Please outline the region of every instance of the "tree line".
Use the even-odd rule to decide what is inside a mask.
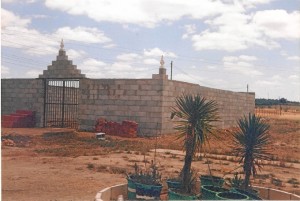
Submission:
[[[300,102],[292,101],[288,101],[286,98],[274,99],[257,98],[256,100],[255,98],[255,105],[257,106],[268,105],[266,106],[279,105],[285,105],[283,104],[292,105],[300,105]]]

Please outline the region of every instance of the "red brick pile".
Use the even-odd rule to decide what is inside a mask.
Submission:
[[[123,121],[122,122],[121,124],[117,122],[111,121],[107,121],[107,120],[103,118],[98,118],[97,121],[95,128],[95,131],[98,132],[102,132],[108,135],[113,135],[125,137],[137,137],[137,133],[138,125],[136,122],[127,120]]]
[[[26,110],[17,110],[16,113],[11,114],[7,115],[2,115],[1,118],[1,127],[6,128],[30,128],[35,127],[36,122],[35,119],[35,113],[34,111]]]

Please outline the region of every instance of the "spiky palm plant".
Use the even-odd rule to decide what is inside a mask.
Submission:
[[[255,175],[257,171],[257,167],[259,170],[261,167],[260,160],[270,159],[271,154],[269,152],[268,145],[270,142],[270,136],[268,133],[270,126],[264,121],[259,117],[255,116],[255,114],[249,114],[248,118],[245,116],[238,120],[238,129],[233,134],[234,143],[233,152],[239,159],[239,163],[242,163],[245,177],[244,180],[244,189],[247,189],[249,187],[250,179],[251,174]]]
[[[201,145],[206,142],[209,134],[214,134],[215,127],[212,123],[219,120],[218,114],[217,103],[214,101],[207,101],[205,98],[198,95],[182,95],[175,100],[176,106],[172,108],[172,112],[171,119],[177,117],[175,122],[176,126],[173,128],[179,132],[179,138],[184,138],[184,150],[186,151],[182,173],[183,186],[185,191],[190,191],[188,186],[189,184],[189,176],[191,173],[191,165],[193,157],[195,154],[196,150],[200,150]]]

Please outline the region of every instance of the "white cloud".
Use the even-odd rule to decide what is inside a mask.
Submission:
[[[163,22],[168,23],[184,18],[197,19],[201,19],[205,17],[214,16],[224,12],[228,12],[239,11],[243,9],[241,6],[230,4],[225,4],[219,0],[215,1],[203,0],[202,1],[196,0],[190,0],[188,3],[184,0],[142,0],[130,0],[124,1],[112,0],[108,1],[104,0],[88,0],[65,1],[57,0],[46,0],[45,4],[48,8],[59,10],[74,15],[85,15],[96,21],[103,21],[114,22],[124,24],[134,24],[145,27],[152,28]]]
[[[300,61],[300,56],[290,56],[286,58],[289,60]]]
[[[161,53],[165,51],[158,48],[152,48],[154,49],[145,50],[140,53],[123,53],[116,56],[116,60],[111,63],[106,63],[102,61],[97,59],[91,58],[85,60],[80,64],[78,64],[78,68],[82,70],[82,73],[86,74],[87,77],[94,78],[104,78],[102,77],[117,78],[149,78],[153,73],[157,73],[160,65],[160,61]],[[173,56],[176,55],[171,52],[166,52],[166,55]],[[154,71],[156,67],[157,71]]]
[[[291,75],[287,78],[292,80],[296,80],[300,81],[299,78],[299,76],[297,75]]]
[[[117,57],[118,60],[127,61],[133,61],[139,59],[140,57],[138,54],[134,53],[127,53],[119,55]]]
[[[80,27],[73,28],[73,29],[69,27],[62,27],[57,30],[54,35],[58,38],[63,38],[65,39],[77,41],[89,43],[106,43],[111,42],[111,39],[108,37],[101,31],[96,28]]]
[[[90,58],[86,60],[82,63],[82,66],[91,67],[95,67],[99,68],[97,67],[102,67],[106,65],[106,63],[102,61],[91,58]]]
[[[110,49],[116,46],[116,44],[112,43],[108,43],[110,44],[104,44],[103,47],[104,48]]]
[[[133,69],[132,65],[126,62],[114,62],[111,67],[112,69],[113,70],[119,72],[125,71],[126,72],[130,72],[132,69],[133,71]],[[122,74],[121,72],[119,76],[123,77],[122,76]]]
[[[275,81],[261,80],[259,80],[255,82],[255,85],[257,85],[261,87],[265,87],[266,85],[269,86],[278,86],[278,83],[273,82]]]
[[[59,45],[59,42],[52,39],[49,39],[49,35],[45,35],[40,33],[36,30],[32,29],[29,29],[25,27],[7,27],[3,30],[2,35],[2,46],[17,48],[23,49],[27,54],[38,56],[39,55],[46,55],[53,54],[57,53]],[[15,36],[17,35],[18,37]]]
[[[156,59],[151,58],[149,59],[144,59],[143,62],[144,64],[151,65],[159,65],[160,61]]]
[[[185,82],[194,83],[198,83],[199,85],[199,81],[200,82],[204,79],[200,77],[192,77],[186,74],[180,73],[176,73],[178,74],[173,75],[173,79],[176,80],[182,81]]]
[[[9,11],[2,8],[1,9],[1,28],[4,29],[7,27],[25,27],[32,21],[29,19],[23,19],[20,17]]]
[[[236,57],[232,56],[225,57],[224,56],[223,61],[229,62],[244,61],[254,61],[258,59],[254,56],[242,55],[241,55]]]
[[[267,36],[273,38],[294,39],[299,39],[300,37],[300,12],[296,11],[289,13],[287,11],[283,10],[267,10],[263,11],[260,11],[256,12],[253,18],[253,22],[257,25],[259,30],[260,30]]]
[[[185,30],[185,34],[181,37],[184,39],[188,38],[190,35],[195,33],[196,31],[196,25],[194,24],[188,24],[190,25],[185,25],[184,28]]]
[[[59,48],[60,40],[62,37],[65,41],[69,40],[73,40],[86,43],[98,43],[111,47],[107,47],[110,48],[114,46],[111,39],[105,35],[102,31],[96,28],[84,27],[75,27],[77,28],[63,27],[59,28],[56,32],[47,34],[41,33],[35,29],[27,28],[31,21],[30,19],[25,19],[9,11],[2,9],[1,16],[2,14],[2,46],[22,49],[27,54],[36,56],[57,54]],[[77,58],[83,56],[85,52],[81,51],[70,50],[68,53],[70,57]]]
[[[32,70],[27,71],[26,73],[26,77],[31,78],[36,78],[41,74],[41,70],[32,69]]]
[[[30,3],[34,3],[38,0],[3,0],[0,2],[5,3],[14,3],[18,2],[23,3],[27,3],[32,4]]]
[[[91,58],[89,58],[85,60],[80,64],[79,63],[78,67],[84,75],[85,73],[87,78],[101,78],[105,77],[105,75],[109,69],[107,64],[104,62],[103,61]]]
[[[68,59],[72,60],[80,58],[82,58],[82,57],[87,55],[88,54],[84,51],[80,50],[68,49],[67,51]]]
[[[254,46],[260,46],[268,49],[272,49],[280,47],[279,43],[274,39],[281,39],[288,40],[300,38],[300,12],[296,11],[289,13],[284,10],[266,10],[264,11],[258,11],[252,14],[246,14],[242,12],[224,12],[219,16],[207,19],[205,22],[209,27],[209,28],[199,33],[188,34],[184,34],[183,37],[185,39],[189,37],[193,43],[193,47],[197,50],[223,50],[231,52],[247,49]],[[255,1],[257,2],[248,1],[255,4],[258,3],[268,3],[268,1]]]
[[[8,77],[10,73],[10,69],[8,67],[1,65],[1,77],[3,78],[7,78]]]
[[[239,58],[245,61],[256,61],[257,59],[255,56],[241,55],[240,54]]]
[[[144,49],[144,56],[151,57],[155,57],[157,58],[162,56],[163,55],[164,57],[168,57],[175,58],[177,57],[175,53],[167,51],[163,51],[160,49],[156,47],[157,48],[148,49],[150,50]]]
[[[291,85],[295,85],[298,89],[299,91],[300,89],[299,90],[300,83],[300,79],[299,75],[294,74],[296,75],[291,75],[288,77],[289,81],[290,86]]]
[[[12,3],[16,1],[17,0],[3,0],[0,2],[5,3]]]
[[[269,86],[269,87],[272,86],[276,87],[278,86],[282,86],[282,82],[285,80],[279,75],[274,75],[271,77],[263,80],[259,80],[255,81],[255,85],[262,87]]]
[[[32,18],[39,19],[43,19],[48,18],[50,17],[46,15],[36,14],[35,15],[31,15]]]
[[[243,6],[247,8],[251,8],[255,7],[260,4],[267,4],[275,0],[249,0],[251,1],[247,0],[240,0],[240,2]]]
[[[215,18],[204,21],[211,27],[205,30],[200,33],[191,35],[191,40],[193,43],[193,47],[197,50],[223,50],[231,52],[242,50],[246,49],[253,46],[261,46],[270,49],[279,47],[278,43],[268,38],[262,34],[259,28],[256,24],[252,22],[251,16],[242,13],[236,12],[229,13],[225,13]]]
[[[246,75],[256,76],[259,75],[263,75],[263,73],[255,68],[255,66],[251,63],[250,62],[257,60],[257,58],[253,56],[242,55],[237,57],[232,56],[228,56],[223,58],[224,65],[224,69],[228,71],[232,71],[234,73],[240,73]]]
[[[38,56],[36,55],[47,55],[56,53],[58,49],[59,42],[52,39],[48,36],[50,35],[42,34],[36,30],[28,28],[28,24],[32,21],[29,19],[23,19],[20,17],[9,11],[2,9],[2,14],[1,12],[2,18],[2,46],[17,48],[23,49],[27,54]],[[54,47],[57,46],[57,48]]]
[[[123,29],[128,30],[132,32],[137,33],[140,29],[136,27],[132,26],[129,26],[128,24],[124,24],[122,25]]]

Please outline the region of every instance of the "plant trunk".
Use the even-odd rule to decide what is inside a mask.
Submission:
[[[183,182],[184,188],[187,192],[190,191],[189,186],[190,179],[191,175],[191,167],[194,151],[194,142],[193,135],[189,135],[188,133],[186,141],[186,152],[185,159],[183,169]]]
[[[251,172],[251,157],[247,156],[249,157],[246,156],[245,158],[244,171],[245,175],[244,184],[244,188],[245,190],[248,189],[250,180]]]

